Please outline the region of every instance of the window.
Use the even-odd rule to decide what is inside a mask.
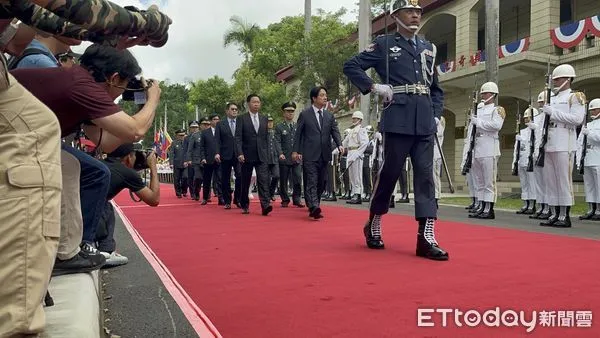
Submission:
[[[486,45],[485,36],[485,28],[483,28],[478,31],[477,48],[477,50],[485,50]]]
[[[436,64],[437,65],[438,65],[444,62],[448,61],[448,43],[441,43],[440,45],[436,44],[437,49]]]
[[[572,0],[560,0],[560,23],[561,25],[574,22],[573,21],[573,11]]]

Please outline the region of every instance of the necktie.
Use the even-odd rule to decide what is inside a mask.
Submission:
[[[414,41],[411,39],[407,40],[409,41],[409,43],[415,52],[416,50],[417,52],[417,50],[416,46],[415,41]]]
[[[236,120],[232,119],[230,121],[230,128],[232,132],[233,135],[235,135],[235,121]]]
[[[258,114],[253,114],[253,118],[252,116],[254,128],[257,134],[258,134],[259,126],[258,118]]]
[[[319,127],[321,130],[323,123],[323,113],[320,109],[318,112],[319,116]]]

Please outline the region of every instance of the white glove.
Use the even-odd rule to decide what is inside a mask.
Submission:
[[[390,85],[384,84],[386,85],[380,84],[374,84],[372,90],[374,92],[382,96],[383,97],[385,101],[391,101],[393,97],[393,95],[392,86]]]
[[[522,139],[521,135],[516,135],[515,139],[518,141],[521,141]]]
[[[472,115],[470,119],[472,124],[476,126],[478,122],[478,118]]]
[[[553,112],[553,108],[548,104],[545,104],[542,109],[545,114],[551,116]]]
[[[526,124],[531,130],[535,130],[537,129],[537,125],[535,123],[531,122],[530,122]]]
[[[434,120],[435,118],[436,126],[438,126],[440,122],[440,119],[436,117],[435,116]]]
[[[589,130],[588,128],[584,126],[583,128],[582,126],[581,132],[583,135],[587,135],[589,134]]]

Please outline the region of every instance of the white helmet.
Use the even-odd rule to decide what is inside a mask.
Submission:
[[[591,100],[589,104],[588,110],[597,109],[599,109],[600,107],[600,99],[596,98],[596,99]]]
[[[555,68],[552,74],[552,78],[553,80],[559,78],[575,78],[576,74],[574,69],[571,65],[567,64],[562,64],[564,65],[560,65]]]
[[[543,91],[538,95],[537,102],[545,102],[546,100],[546,93],[547,92]]]
[[[492,93],[497,94],[499,93],[497,84],[493,82],[487,82],[482,85],[480,90],[480,94],[485,93]]]
[[[355,111],[352,116],[352,118],[357,118],[362,120],[364,118],[363,113],[359,111]]]
[[[397,11],[403,9],[417,9],[422,10],[422,8],[419,3],[419,0],[396,0],[391,2],[390,14],[392,14]]]
[[[525,110],[523,116],[524,118],[528,118],[532,119],[533,116],[537,116],[538,114],[538,110],[535,108],[532,107]]]

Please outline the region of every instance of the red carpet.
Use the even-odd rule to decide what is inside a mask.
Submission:
[[[549,316],[551,327],[543,327],[538,313],[532,335],[536,337],[596,337],[600,336],[600,307],[600,243],[596,241],[440,221],[437,238],[450,253],[450,262],[434,262],[414,256],[416,226],[411,216],[387,215],[382,225],[387,250],[377,251],[366,249],[362,234],[366,211],[329,206],[323,206],[324,219],[317,221],[309,220],[307,209],[281,208],[277,202],[270,217],[261,216],[259,204],[252,202],[250,215],[240,215],[240,209],[224,210],[214,202],[204,207],[188,199],[175,199],[172,187],[163,186],[160,208],[151,208],[134,203],[123,193],[115,199],[135,228],[224,337],[508,337],[525,335],[528,328],[519,322],[513,327],[486,327],[483,323],[469,328],[461,315],[462,328],[455,324],[454,313],[448,316],[447,327],[442,327],[442,314],[433,314],[434,327],[417,327],[417,309],[440,309],[477,310],[482,313],[489,309],[524,311],[527,322],[532,321],[532,311],[556,311]],[[591,328],[575,327],[586,323],[578,311],[592,311]],[[511,317],[504,317],[510,326],[513,321]]]

